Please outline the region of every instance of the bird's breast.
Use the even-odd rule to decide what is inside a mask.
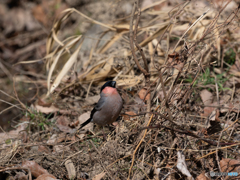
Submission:
[[[110,97],[104,97],[106,98],[103,106],[100,111],[97,111],[93,116],[93,122],[95,123],[103,126],[107,124],[111,124],[112,122],[116,121],[121,111],[122,107],[123,104],[122,99],[119,94],[116,94]]]

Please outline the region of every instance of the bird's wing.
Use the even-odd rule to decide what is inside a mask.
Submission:
[[[101,96],[101,97],[98,102],[95,106],[94,109],[96,109],[96,111],[100,111],[102,108],[106,100],[106,97],[105,96]]]
[[[90,118],[82,124],[81,123],[80,129],[84,127],[86,125],[91,122],[93,117],[94,113],[101,110],[106,100],[106,97],[101,95],[101,97],[98,102],[95,106],[93,110],[91,112]]]
[[[98,102],[95,106],[93,110],[91,112],[90,118],[92,119],[94,114],[96,111],[100,111],[102,108],[106,100],[106,97],[105,96],[101,96],[101,97]]]

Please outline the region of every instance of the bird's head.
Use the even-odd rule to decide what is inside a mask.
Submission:
[[[116,81],[110,81],[106,82],[101,88],[101,91],[99,92],[102,92],[104,88],[105,90],[106,87],[115,88],[116,86]]]

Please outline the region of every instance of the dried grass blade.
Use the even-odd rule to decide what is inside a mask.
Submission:
[[[74,8],[72,8],[72,10],[79,14],[93,23],[97,24],[112,30],[115,31],[116,31],[116,27],[115,29],[112,25],[105,24],[95,20],[87,16]]]
[[[55,80],[53,84],[50,89],[50,92],[48,94],[53,92],[55,89],[60,83],[60,82],[64,76],[65,76],[72,66],[77,59],[78,53],[81,48],[83,41],[82,41],[78,48],[76,50],[69,59],[66,63],[61,71]]]
[[[53,72],[55,67],[56,67],[56,65],[58,61],[64,50],[65,49],[61,49],[58,53],[58,54],[50,68],[48,75],[47,81],[48,93],[49,95],[50,91],[50,82],[52,75]]]
[[[50,58],[49,62],[48,60],[46,64],[46,69],[48,70],[50,65],[52,62],[53,57],[60,51],[63,49],[65,49],[67,53],[68,52],[70,55],[69,49],[81,39],[82,35],[78,36],[77,37],[75,36],[68,38],[62,42],[64,42],[67,41],[73,38],[76,38],[72,40],[62,47],[60,49],[60,46],[59,46],[54,50],[55,51],[49,54],[45,57],[46,59]]]
[[[127,32],[128,31],[123,31],[123,32],[115,34],[115,36],[114,36],[106,43],[96,52],[102,54],[105,52],[120,38],[121,38],[123,34]]]
[[[54,40],[59,43],[62,47],[64,45],[57,37],[57,35],[56,35],[60,28],[62,22],[66,19],[72,14],[73,10],[71,9],[66,9],[66,10],[62,12],[67,14],[65,14],[54,24],[50,34],[49,34],[46,45],[46,50],[47,54],[49,54],[52,48]]]
[[[142,48],[143,47],[149,43],[149,42],[158,37],[163,33],[168,26],[169,22],[165,22],[167,23],[163,23],[165,24],[154,33],[152,34],[154,35],[150,36],[143,41],[139,44]]]
[[[155,2],[151,4],[150,5],[145,7],[141,9],[141,13],[142,12],[157,5],[162,3],[166,1],[167,0],[162,0]]]

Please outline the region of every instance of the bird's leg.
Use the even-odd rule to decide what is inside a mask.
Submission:
[[[106,134],[105,136],[104,129],[104,125],[102,129],[103,135],[103,140],[106,141],[107,141]]]

